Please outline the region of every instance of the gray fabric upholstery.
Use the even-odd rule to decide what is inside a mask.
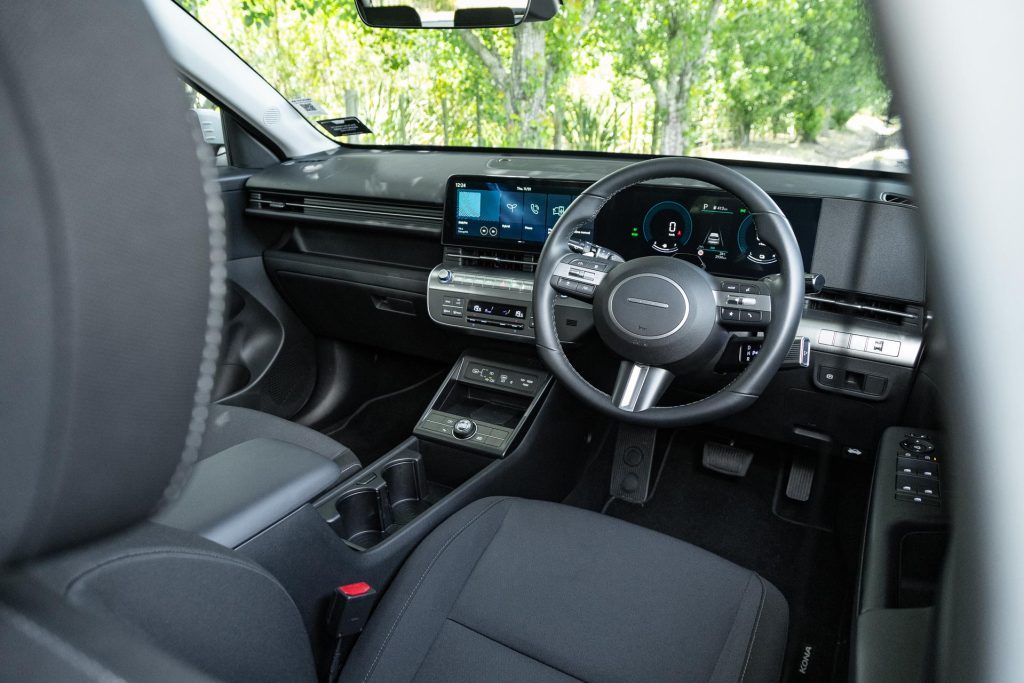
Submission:
[[[0,680],[24,682],[33,681],[71,683],[82,681],[145,681],[149,683],[208,683],[214,681],[195,668],[176,659],[152,643],[145,635],[107,615],[76,608],[29,577],[7,575],[0,583]]]
[[[210,406],[210,414],[201,449],[201,458],[205,458],[252,439],[267,438],[285,442],[310,450],[337,463],[344,475],[353,473],[360,461],[350,449],[331,438],[312,429],[267,413],[246,408],[218,404]]]
[[[217,679],[225,681],[315,681],[315,671],[308,637],[296,606],[277,580],[251,560],[192,534],[149,522],[114,537],[32,566],[33,577],[81,610],[116,620],[121,627],[142,635],[171,655]]]
[[[141,3],[115,0],[37,2],[18,0],[0,3],[0,135],[4,149],[0,172],[0,293],[0,320],[3,352],[0,358],[2,472],[0,476],[0,564],[91,540],[141,520],[155,509],[185,450],[206,336],[211,284],[210,228],[195,142],[185,122],[185,94],[161,48],[161,41]]]
[[[235,548],[286,517],[338,482],[341,477],[341,470],[336,463],[312,451],[276,440],[263,438],[250,440],[204,459],[197,464],[189,481],[179,498],[159,512],[153,519],[158,523],[195,533],[228,548]]]
[[[704,681],[773,681],[779,678],[788,629],[788,606],[777,589],[758,575],[686,543],[601,515],[551,503],[493,498],[475,502],[446,521],[417,548],[383,598],[343,673],[343,681],[469,680]]]

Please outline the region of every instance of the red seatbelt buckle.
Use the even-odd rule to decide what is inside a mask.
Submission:
[[[339,638],[359,633],[363,630],[376,601],[377,592],[366,582],[358,582],[336,587],[333,593],[332,603],[328,613],[328,627],[332,635]]]

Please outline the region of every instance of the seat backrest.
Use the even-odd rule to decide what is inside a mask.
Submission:
[[[1,680],[190,680],[211,672],[216,678],[313,678],[309,641],[293,602],[272,577],[230,551],[143,521],[181,489],[199,452],[218,350],[225,286],[224,220],[212,165],[201,166],[197,141],[186,122],[187,101],[144,5],[123,0],[10,0],[0,3],[0,265],[0,659]]]

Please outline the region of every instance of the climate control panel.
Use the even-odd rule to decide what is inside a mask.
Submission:
[[[494,336],[529,342],[534,339],[533,274],[525,272],[479,268],[437,266],[430,275],[427,296],[428,311],[432,319],[439,324],[462,329],[477,335]],[[555,315],[560,341],[572,343],[594,326],[590,305],[562,296],[555,304]]]

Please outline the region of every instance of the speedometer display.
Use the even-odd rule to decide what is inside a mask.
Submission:
[[[693,226],[691,214],[683,205],[673,201],[663,201],[651,207],[647,212],[644,219],[643,228],[644,237],[655,251],[666,254],[673,254],[677,252],[688,243],[692,236]]]

